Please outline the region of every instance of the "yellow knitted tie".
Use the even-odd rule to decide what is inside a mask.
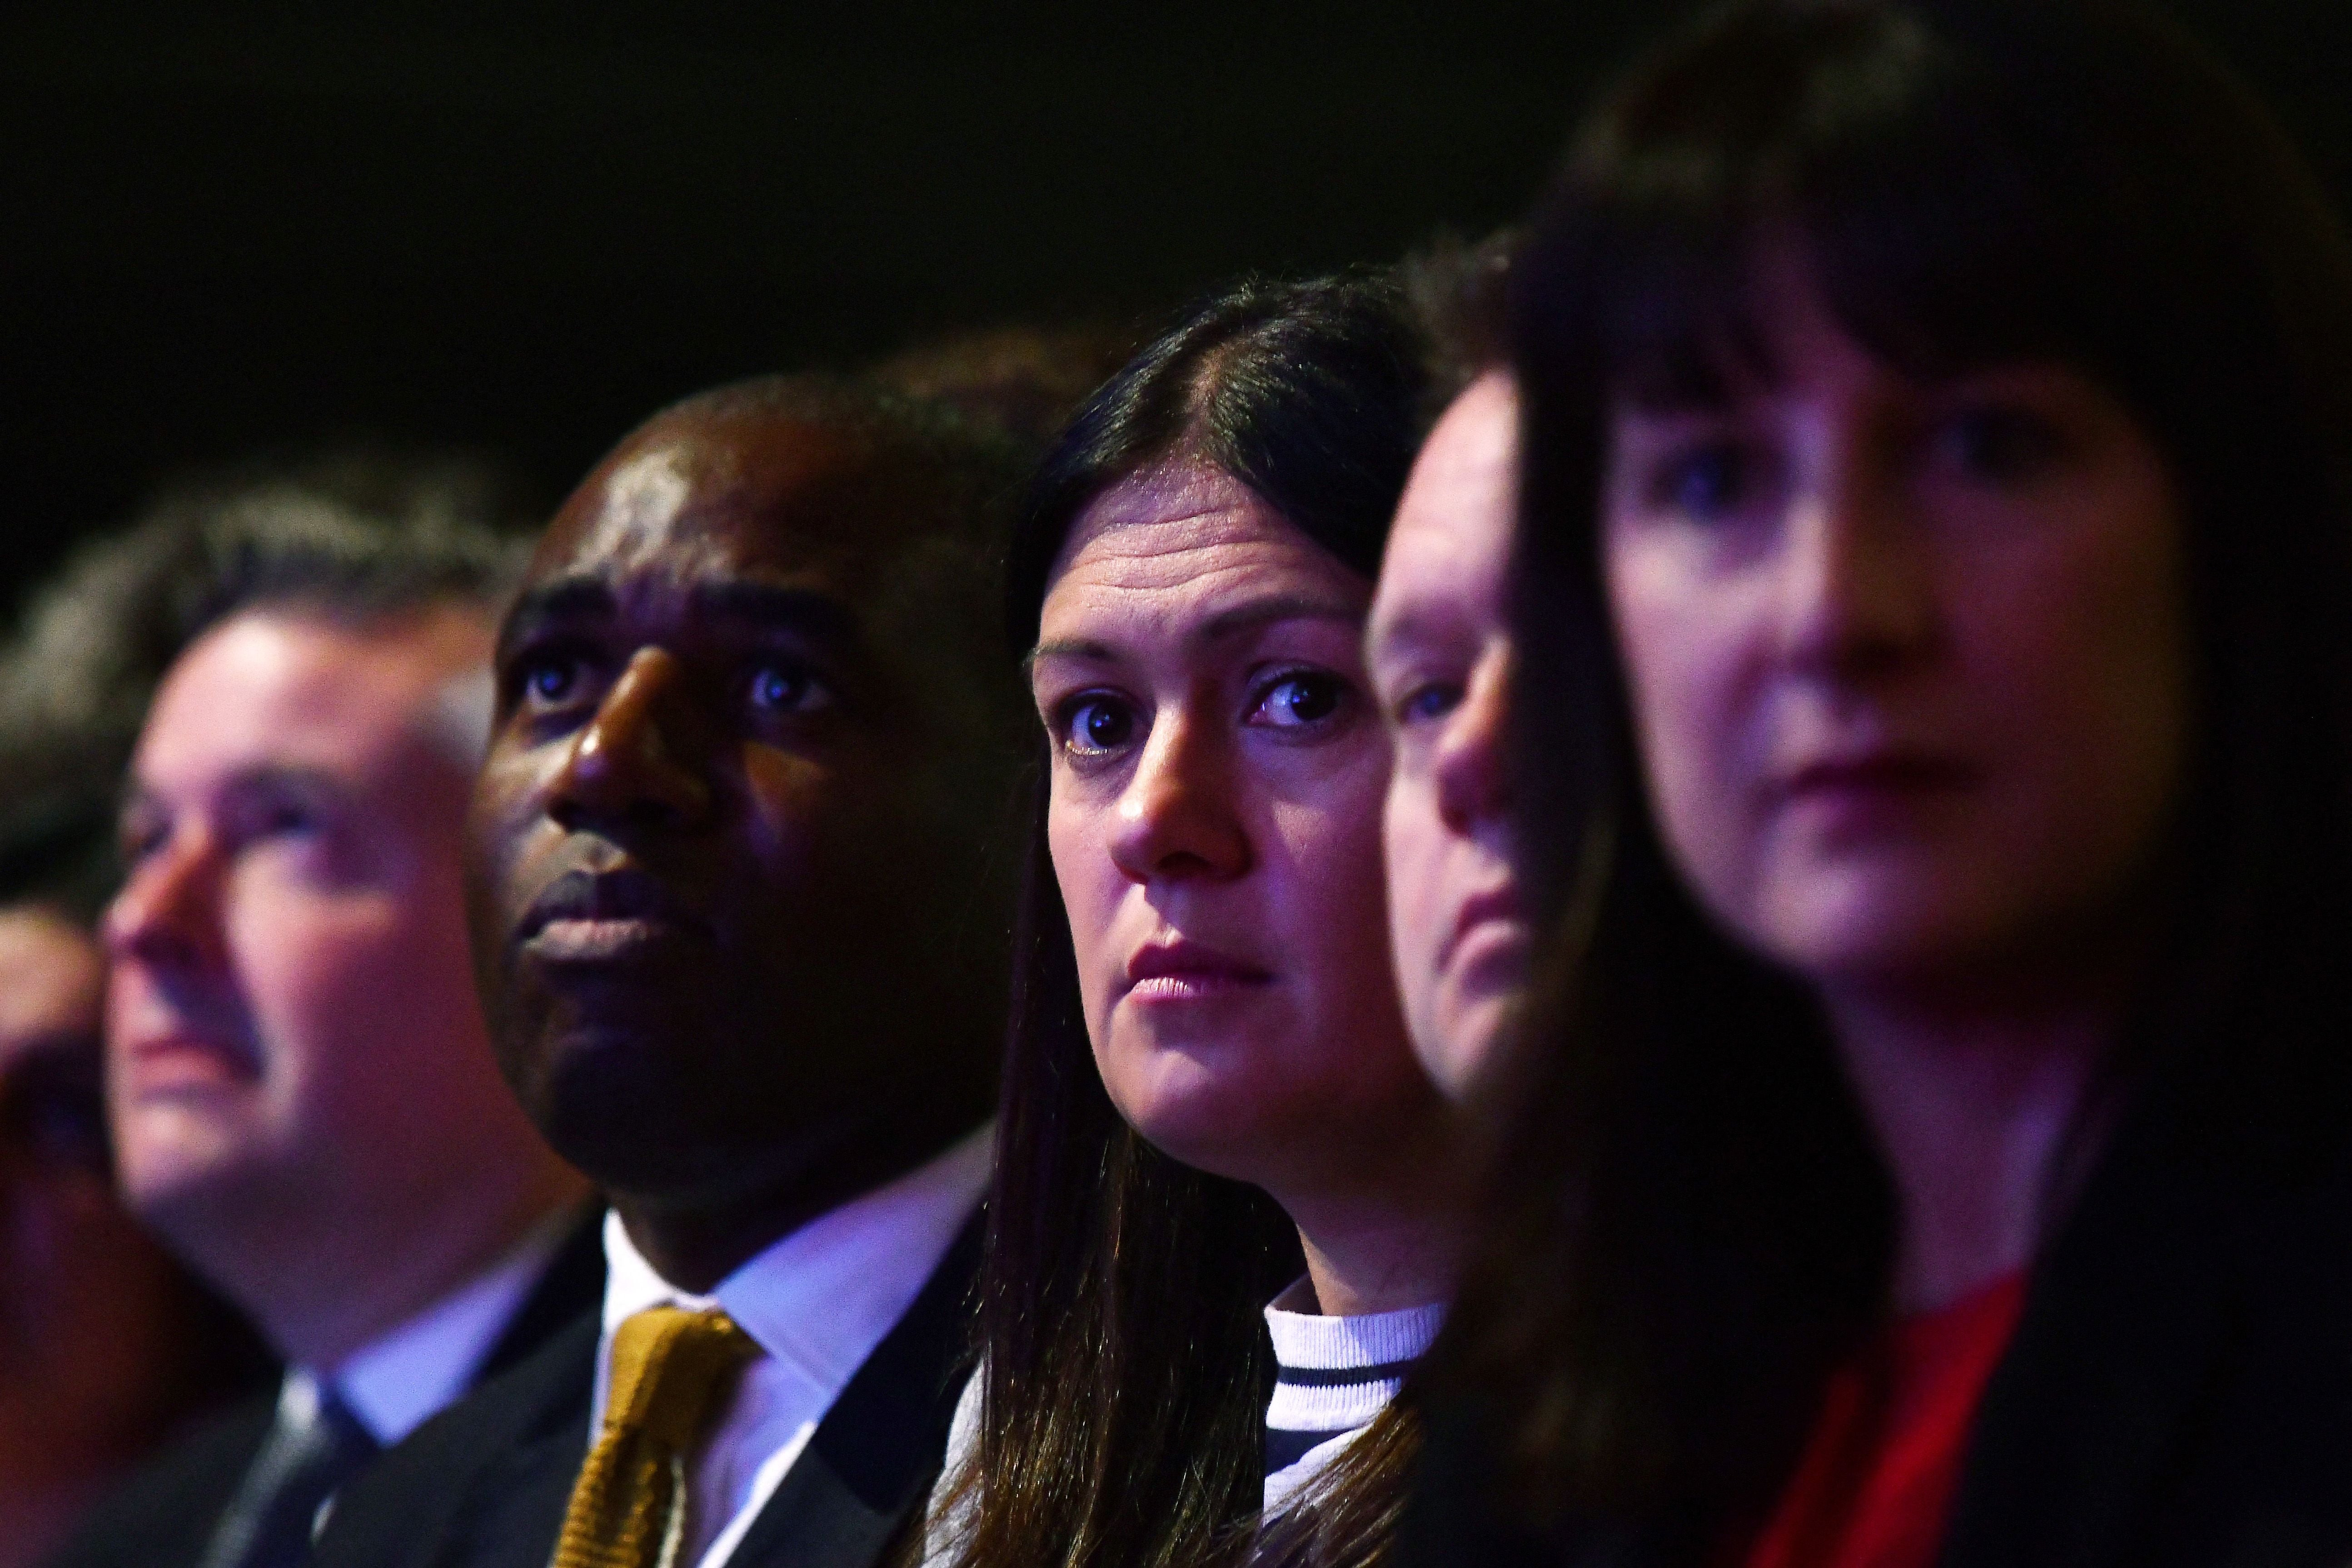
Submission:
[[[676,1562],[684,1537],[688,1503],[686,1458],[743,1363],[758,1352],[756,1343],[724,1314],[660,1307],[635,1313],[623,1321],[614,1334],[605,1421],[571,1495],[551,1568],[662,1568]]]

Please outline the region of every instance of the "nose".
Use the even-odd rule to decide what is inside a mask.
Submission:
[[[1473,668],[1463,699],[1447,719],[1439,737],[1432,764],[1438,811],[1448,829],[1465,835],[1483,823],[1498,818],[1509,806],[1507,731],[1513,659],[1508,644],[1496,644],[1482,653]]]
[[[1841,433],[1829,440],[1793,496],[1782,549],[1785,651],[1793,666],[1833,680],[1866,678],[1908,662],[1932,644],[1937,623],[1929,558],[1933,539],[1906,497],[1899,471],[1877,459],[1866,435]]]
[[[139,860],[102,918],[102,935],[110,957],[118,963],[141,964],[158,971],[184,973],[209,972],[226,966],[226,945],[222,929],[222,862],[217,847],[201,827],[183,826]]]
[[[1195,878],[1223,881],[1245,874],[1254,860],[1250,841],[1233,801],[1232,756],[1216,726],[1181,713],[1165,716],[1155,727],[1118,803],[1111,850],[1120,872],[1138,884]]]
[[[673,656],[656,648],[635,652],[589,721],[577,732],[551,793],[548,814],[567,831],[586,826],[626,829],[677,829],[690,827],[708,816],[711,790],[701,766],[703,744],[683,691],[683,672]]]

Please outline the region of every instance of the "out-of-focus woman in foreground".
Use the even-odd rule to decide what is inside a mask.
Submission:
[[[1700,1563],[1784,1568],[2342,1562],[2352,1544],[2352,1185],[2344,1176],[2352,1092],[2352,268],[2336,216],[2263,111],[2167,29],[2104,5],[1756,1],[1722,11],[1629,79],[1588,127],[1516,273],[1526,487],[1517,570],[1523,876],[1549,937],[1528,1038],[1531,1079],[1502,1168],[1503,1212],[1457,1310],[1463,1352],[1409,1540],[1423,1561]]]

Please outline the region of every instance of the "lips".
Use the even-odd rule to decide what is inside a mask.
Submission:
[[[1128,998],[1144,1004],[1179,1003],[1230,995],[1272,984],[1272,972],[1194,940],[1180,938],[1146,944],[1132,955],[1127,967]]]
[[[258,1064],[248,1049],[199,1034],[177,1029],[139,1037],[121,1052],[131,1098],[142,1099],[239,1085],[250,1082],[258,1076]]]
[[[1523,945],[1528,938],[1523,911],[1514,884],[1505,883],[1469,897],[1461,905],[1438,958],[1437,968],[1442,972],[1465,955],[1482,961]]]
[[[1888,751],[1814,761],[1785,774],[1779,792],[1790,800],[1853,798],[1897,795],[1958,788],[1972,781],[1973,772],[1956,761],[1923,753]]]
[[[520,950],[541,963],[558,965],[604,965],[626,963],[646,955],[657,946],[699,929],[700,922],[681,910],[661,882],[648,873],[632,867],[596,872],[575,870],[562,874],[532,902],[516,927],[514,940]]]

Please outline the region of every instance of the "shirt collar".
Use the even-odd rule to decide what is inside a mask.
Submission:
[[[318,1381],[327,1381],[379,1444],[390,1447],[451,1402],[466,1388],[580,1215],[568,1207],[546,1216],[483,1273],[344,1360],[331,1374],[300,1373],[312,1384],[313,1403]]]
[[[990,1173],[993,1128],[985,1124],[919,1168],[820,1215],[774,1243],[728,1276],[706,1297],[685,1291],[665,1280],[632,1243],[617,1214],[608,1214],[604,1235],[608,1267],[593,1417],[601,1425],[612,1336],[622,1321],[647,1308],[673,1304],[691,1310],[723,1310],[764,1352],[835,1395],[911,1305],[980,1200]]]

